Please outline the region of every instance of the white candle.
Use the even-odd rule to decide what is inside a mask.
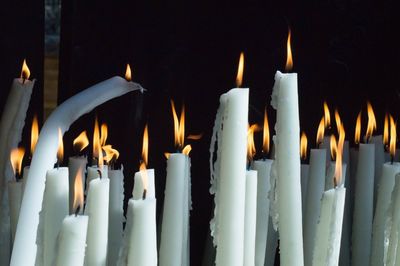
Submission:
[[[10,217],[11,235],[11,239],[13,243],[14,241],[15,235],[15,231],[17,226],[20,207],[22,199],[22,182],[14,181],[9,181],[8,184],[8,193],[9,203]]]
[[[325,186],[326,164],[326,149],[311,149],[310,154],[310,160],[309,179],[307,191],[305,212],[304,223],[304,255],[305,265],[312,265],[312,256],[314,248],[316,229],[320,212],[322,195],[324,191]]]
[[[309,175],[309,164],[301,164],[301,184],[302,202],[302,213],[305,214],[306,199],[308,183]],[[303,225],[303,232],[304,230],[304,223]],[[303,223],[304,221],[304,215],[303,217]]]
[[[273,160],[256,160],[258,161],[253,161],[252,168],[257,171],[257,205],[256,224],[255,259],[255,266],[263,266],[265,259],[266,249],[268,233],[268,226],[270,221],[269,214],[269,207],[270,203],[268,195],[270,188],[270,173],[271,167]]]
[[[26,184],[27,179],[29,172],[30,166],[25,166],[23,170],[22,186],[22,192],[24,192]]]
[[[38,242],[38,254],[36,260],[39,265],[49,266],[55,264],[56,244],[56,240],[61,228],[62,221],[69,213],[69,191],[68,168],[64,167],[60,167],[60,168],[47,171],[46,178],[46,183],[44,195],[42,211],[41,210],[40,217],[39,230],[37,244]]]
[[[133,189],[132,194],[133,199],[138,199],[142,198],[144,187],[140,171],[139,171],[135,173],[134,178],[134,185]],[[155,198],[155,178],[154,169],[146,169],[147,180],[148,183],[146,191],[147,198]]]
[[[89,191],[91,181],[99,177],[98,171],[100,170],[102,174],[102,177],[107,178],[108,178],[108,169],[107,165],[103,165],[99,167],[100,166],[94,165],[96,166],[91,166],[87,167],[87,172],[86,187],[86,191]]]
[[[80,178],[84,178],[82,179],[84,185],[86,180],[85,176],[87,160],[87,157],[83,156],[74,156],[69,158],[68,166],[69,172],[69,189],[70,187],[69,194],[69,213],[72,214],[73,212],[73,202],[74,196],[75,190],[74,192],[73,185],[79,169],[81,172],[79,176]],[[82,213],[84,208],[80,208],[80,213]],[[84,190],[84,187],[82,186],[81,190]]]
[[[380,180],[382,173],[382,167],[385,161],[383,138],[383,136],[382,135],[378,135],[376,136],[372,136],[370,142],[370,143],[375,144],[375,158],[374,162],[375,164],[374,185],[374,211],[375,209],[377,198],[377,193],[380,182]]]
[[[244,259],[243,266],[255,266],[255,254],[256,232],[257,210],[257,171],[251,170],[246,172],[246,184],[245,205],[244,242]]]
[[[371,265],[376,265],[376,266],[384,264],[384,230],[385,228],[388,210],[390,204],[391,196],[395,182],[395,175],[400,172],[400,163],[384,163],[382,169],[382,175],[380,179],[380,183],[378,186],[378,191],[376,208],[373,221],[372,242]]]
[[[373,211],[374,174],[375,146],[374,144],[360,144],[359,150],[357,170],[355,178],[355,194],[352,240],[352,265],[359,266],[369,265],[370,261],[372,227]]]
[[[387,214],[387,217],[385,223],[385,229],[384,236],[385,234],[384,259],[385,265],[390,266],[398,265],[399,259],[399,254],[398,250],[400,246],[399,243],[400,239],[399,235],[400,231],[399,223],[400,225],[400,176],[398,173],[395,178],[395,185],[393,191],[391,195],[391,199]]]

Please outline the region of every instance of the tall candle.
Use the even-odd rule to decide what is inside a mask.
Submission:
[[[301,164],[301,185],[302,203],[302,213],[305,213],[306,201],[307,194],[307,190],[309,175],[309,164]],[[303,226],[303,231],[304,229],[304,224]],[[304,222],[304,218],[303,216],[303,220]]]
[[[17,226],[20,207],[22,199],[22,182],[14,181],[14,180],[8,182],[8,192],[9,202],[10,218],[11,234],[11,238],[12,242],[14,242],[16,226]]]
[[[128,82],[122,78],[118,77],[114,77],[91,87],[83,91],[72,97],[55,109],[46,121],[41,131],[38,143],[33,157],[21,207],[20,218],[17,228],[15,241],[11,259],[11,265],[20,265],[22,266],[34,264],[36,255],[36,246],[35,244],[37,227],[39,222],[39,213],[41,209],[45,184],[45,177],[47,170],[52,169],[58,144],[57,129],[61,128],[62,132],[66,131],[72,123],[82,115],[89,112],[95,107],[111,99],[135,90],[142,89],[140,85],[132,82]]]
[[[255,254],[256,232],[257,210],[257,171],[253,170],[246,171],[246,179],[245,210],[244,247],[244,259],[243,266],[255,266]]]
[[[380,182],[380,179],[382,175],[382,167],[385,161],[384,150],[383,138],[381,134],[376,136],[372,136],[370,142],[375,145],[375,158],[374,162],[375,164],[374,185],[374,211],[377,201],[377,194]]]

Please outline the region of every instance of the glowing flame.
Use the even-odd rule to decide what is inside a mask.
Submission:
[[[14,174],[15,175],[20,175],[22,170],[22,161],[25,153],[25,149],[21,147],[17,148],[15,148],[11,150],[10,159]]]
[[[359,144],[360,143],[361,131],[361,110],[358,115],[356,120],[355,133],[355,139],[354,137],[355,144]]]
[[[371,106],[370,102],[367,102],[368,121],[366,136],[367,140],[370,139],[374,131],[375,129],[376,131],[376,121],[372,106]]]
[[[148,125],[146,124],[144,131],[143,137],[142,152],[142,162],[143,162],[145,167],[147,166],[148,162],[148,129]]]
[[[395,123],[393,118],[390,114],[390,155],[394,158],[396,150],[396,123]]]
[[[183,148],[182,153],[183,154],[188,156],[189,154],[192,149],[191,145],[187,145]]]
[[[303,131],[301,135],[300,144],[300,156],[302,160],[305,160],[307,157],[307,148],[308,142],[307,137],[304,131]]]
[[[166,158],[167,159],[169,159],[171,154],[172,153],[165,152],[164,155]]]
[[[36,113],[33,118],[32,126],[31,131],[31,155],[33,155],[38,139],[39,133],[38,121]]]
[[[86,131],[84,131],[80,133],[79,136],[74,139],[73,144],[75,150],[80,152],[89,145],[89,142]]]
[[[102,147],[102,148],[106,154],[103,159],[108,163],[112,160],[116,160],[118,159],[120,154],[119,151],[113,148],[112,149],[112,145],[106,145]]]
[[[340,127],[339,139],[337,149],[336,161],[335,166],[335,173],[334,177],[336,185],[340,184],[342,176],[342,167],[343,153],[343,149],[345,136],[345,132],[343,124]]]
[[[203,136],[203,134],[201,133],[199,134],[191,134],[187,136],[187,139],[194,140],[200,140]]]
[[[62,132],[60,128],[58,128],[58,144],[57,157],[58,163],[62,163],[64,155],[64,149],[63,140],[63,136]]]
[[[171,104],[174,122],[174,132],[175,146],[178,148],[182,148],[184,144],[185,124],[185,109],[183,105],[182,108],[180,116],[180,121],[178,121],[178,117],[175,108],[174,103],[171,99]]]
[[[288,32],[287,43],[287,56],[285,69],[287,73],[288,72],[292,70],[293,66],[292,52],[291,47],[291,31],[290,28]]]
[[[331,124],[330,113],[329,108],[325,100],[323,104],[324,110],[324,118],[325,128],[330,128]]]
[[[239,89],[241,87],[243,79],[244,65],[244,53],[242,52],[241,51],[239,61],[237,74],[236,81],[236,85]]]
[[[108,134],[108,129],[107,124],[103,123],[101,126],[101,132],[100,145],[103,146],[105,145],[107,140]]]
[[[383,139],[383,143],[385,147],[388,147],[389,141],[389,115],[387,112],[385,115],[384,122]]]
[[[331,156],[332,160],[335,160],[336,159],[337,151],[337,142],[335,136],[332,134],[330,138],[330,146]]]
[[[95,119],[94,129],[93,138],[93,157],[95,158],[99,158],[99,153],[101,153],[100,136],[99,130],[99,126],[97,116]]]
[[[25,59],[24,59],[21,72],[21,79],[29,79],[30,75],[30,71],[28,67]]]
[[[247,158],[249,162],[252,161],[253,158],[256,153],[256,150],[254,140],[254,132],[260,130],[259,126],[256,124],[252,124],[254,125],[249,126],[247,134]]]
[[[334,113],[335,115],[335,120],[338,133],[340,132],[341,122],[342,124],[341,119],[339,113],[337,109],[336,108]]]
[[[99,169],[102,169],[104,165],[104,161],[102,149],[100,145],[96,146],[98,147],[97,151],[98,155],[98,165]]]
[[[83,188],[83,184],[82,175],[83,169],[84,168],[80,167],[75,178],[74,183],[74,195],[73,206],[73,210],[76,210],[78,207],[83,208],[84,198],[83,193],[84,195]]]
[[[322,117],[319,124],[317,132],[317,136],[316,141],[317,145],[321,144],[323,140],[325,131],[325,128],[324,117]]]
[[[270,146],[270,135],[268,119],[267,111],[265,108],[264,117],[263,134],[263,147],[262,151],[266,154],[270,153],[269,152]]]
[[[126,69],[125,78],[127,81],[131,81],[132,79],[131,68],[129,64],[127,64]]]

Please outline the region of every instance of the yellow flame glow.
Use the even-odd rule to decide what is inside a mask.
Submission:
[[[268,119],[267,111],[265,108],[264,117],[263,134],[263,150],[262,148],[263,153],[267,154],[269,153],[270,145],[270,135]]]
[[[302,160],[305,160],[307,157],[307,148],[308,142],[307,137],[304,131],[303,131],[301,135],[300,144],[300,156]]]
[[[389,143],[389,115],[387,112],[385,115],[384,122],[383,139],[383,143],[385,147],[387,147]]]
[[[252,161],[253,158],[256,153],[256,150],[254,140],[254,132],[259,131],[260,129],[260,127],[256,124],[254,124],[248,127],[247,138],[247,158],[249,162]]]
[[[73,206],[73,210],[76,210],[78,207],[83,208],[84,197],[83,194],[83,179],[82,175],[83,169],[84,168],[80,167],[75,178],[74,183],[74,195]]]
[[[82,131],[73,141],[73,145],[75,150],[80,152],[89,145],[89,142],[86,131]]]
[[[145,168],[148,164],[148,150],[149,146],[148,141],[149,143],[148,132],[148,126],[147,123],[144,129],[143,137],[142,152],[142,161],[145,165]]]
[[[183,148],[182,153],[183,154],[188,156],[192,149],[191,145],[187,145]]]
[[[335,109],[334,115],[335,113],[335,117],[336,127],[339,135],[340,132],[341,122],[342,124],[341,119],[339,113],[337,109]]]
[[[174,134],[175,146],[178,148],[183,148],[184,143],[185,127],[185,108],[183,105],[182,108],[180,116],[180,120],[178,122],[178,118],[174,104],[174,103],[171,99],[171,104],[173,116],[174,124]]]
[[[330,146],[331,156],[332,160],[335,160],[336,159],[337,151],[337,143],[335,135],[332,134],[330,138]]]
[[[22,147],[18,147],[20,148],[15,148],[11,150],[10,157],[12,168],[15,176],[16,174],[20,175],[22,170],[22,161],[25,153],[25,149]]]
[[[324,118],[325,128],[330,128],[331,126],[331,121],[329,108],[325,100],[323,104],[324,110]]]
[[[33,155],[38,139],[39,133],[38,121],[36,113],[33,118],[31,132],[31,155]]]
[[[131,81],[132,79],[132,77],[131,68],[129,64],[127,64],[126,69],[125,78],[127,81]]]
[[[63,160],[64,154],[63,136],[62,132],[60,128],[58,128],[58,146],[57,157],[58,163],[60,163],[61,164]]]
[[[29,79],[30,75],[30,70],[26,62],[26,59],[24,59],[21,72],[21,79]]]
[[[191,134],[187,136],[187,139],[194,140],[199,140],[203,137],[203,133],[199,133],[201,134]]]
[[[359,144],[360,143],[361,131],[361,110],[358,115],[356,120],[355,133],[355,139],[354,137],[355,144]]]
[[[345,132],[343,124],[341,124],[340,128],[339,139],[338,143],[336,159],[335,168],[335,174],[334,176],[335,182],[338,186],[340,184],[342,176],[342,167],[343,153],[343,149],[345,136]]]
[[[397,138],[396,131],[396,123],[395,123],[393,118],[390,114],[390,155],[394,158],[396,151],[396,136]]]
[[[243,79],[244,67],[244,53],[242,52],[241,51],[239,61],[237,74],[236,81],[236,85],[239,89],[241,87]]]
[[[287,44],[287,57],[286,61],[285,70],[287,72],[291,71],[293,68],[293,62],[291,46],[291,32],[290,27],[288,31]]]
[[[93,157],[95,158],[99,158],[99,153],[101,153],[100,137],[99,126],[97,117],[96,115],[94,127],[93,140]]]
[[[316,141],[317,145],[321,144],[323,140],[325,132],[325,124],[324,119],[326,118],[322,117],[319,124],[317,132],[317,136]]]
[[[367,102],[368,121],[366,136],[367,140],[371,138],[373,133],[376,129],[376,121],[373,109],[371,104],[369,103],[371,102]]]
[[[115,158],[116,161],[118,159],[120,154],[119,151],[113,148],[112,149],[112,145],[104,145],[106,146],[102,146],[102,148],[106,155],[105,155],[103,159],[108,163]]]
[[[106,145],[106,143],[108,136],[108,128],[106,123],[103,123],[101,126],[100,143],[101,147],[102,146]]]

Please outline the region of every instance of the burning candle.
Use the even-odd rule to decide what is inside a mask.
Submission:
[[[98,172],[100,170],[102,174],[102,177],[108,178],[108,168],[105,164],[104,166],[103,160],[104,160],[102,147],[101,142],[101,138],[97,116],[95,119],[93,138],[93,155],[92,166],[87,167],[87,180],[86,189],[89,190],[91,181],[99,177]]]
[[[330,130],[331,128],[331,118],[329,109],[328,105],[326,101],[324,101],[323,106],[324,112],[323,121],[324,129],[323,134],[327,133],[326,132],[326,129]],[[319,146],[320,148],[324,148],[326,151],[326,163],[328,164],[329,160],[330,162],[330,157],[331,157],[329,153],[330,148],[330,144],[331,144],[329,135],[325,136],[324,134],[324,138],[323,136],[322,141]]]
[[[305,199],[306,201],[307,190],[309,175],[309,164],[303,163],[302,162],[301,167],[301,183],[302,203],[302,213],[305,213],[305,208],[306,204]],[[305,162],[307,158],[307,147],[308,141],[305,132],[302,132],[300,140],[300,157],[302,161],[303,162]],[[304,216],[303,219],[304,221]]]
[[[36,147],[37,142],[39,135],[39,127],[38,122],[37,115],[35,114],[32,121],[31,132],[30,155],[32,159],[32,157]],[[23,184],[23,191],[24,191],[28,175],[30,166],[28,165],[24,167],[23,174],[22,182]]]

